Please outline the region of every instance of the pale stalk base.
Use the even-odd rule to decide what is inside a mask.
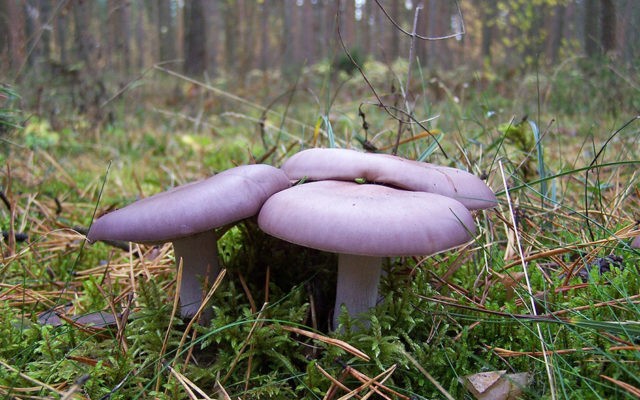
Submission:
[[[382,258],[378,257],[361,256],[344,254],[340,254],[338,264],[338,276],[336,292],[336,299],[333,318],[333,329],[337,329],[341,307],[343,303],[351,316],[357,316],[365,312],[376,305],[378,297],[378,286],[382,269]],[[364,324],[368,326],[368,320]]]
[[[219,271],[217,244],[217,237],[214,231],[208,231],[199,234],[183,238],[173,242],[176,265],[177,267],[181,259],[183,264],[182,282],[180,289],[181,318],[191,318],[195,315],[208,291],[218,275]],[[199,321],[204,325],[209,324],[211,317],[211,310],[207,308],[203,312]],[[206,283],[207,287],[202,286]]]

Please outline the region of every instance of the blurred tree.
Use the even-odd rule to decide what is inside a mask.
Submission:
[[[294,39],[292,35],[293,8],[291,2],[287,1],[283,1],[281,4],[281,18],[282,22],[280,35],[281,51],[282,57],[280,61],[280,66],[283,76],[290,76],[297,68],[297,66],[294,57]]]
[[[269,42],[270,34],[269,27],[270,11],[271,7],[264,3],[266,2],[261,2],[260,7],[260,11],[261,15],[260,22],[261,27],[260,28],[261,34],[260,32],[261,39],[260,43],[259,66],[260,70],[266,71],[270,66],[270,60],[269,56],[270,48],[270,40]]]
[[[625,62],[637,66],[637,60],[640,49],[640,9],[637,0],[623,0],[617,10],[622,16],[619,20],[619,28],[620,36],[617,43]]]
[[[95,50],[98,48],[90,26],[92,19],[92,8],[94,3],[92,1],[80,0],[73,5],[74,39],[74,61],[83,63],[83,67],[93,70],[95,66],[95,62],[99,55]]]
[[[145,49],[147,48],[146,44],[148,41],[145,29],[145,15],[143,7],[132,7],[132,20],[135,20],[134,27],[134,34],[135,48],[133,52],[133,57],[135,57],[135,69],[141,69],[144,67],[145,59]]]
[[[108,54],[107,60],[111,67],[122,72],[128,72],[131,66],[131,49],[130,45],[131,39],[131,6],[129,0],[109,0],[108,5],[106,26],[107,25],[109,29],[107,50]]]
[[[599,54],[598,47],[599,27],[598,20],[598,0],[584,0],[584,46],[585,52],[588,57],[594,57]]]
[[[490,64],[492,57],[492,47],[494,36],[495,26],[495,22],[497,15],[497,4],[496,0],[487,0],[480,6],[481,12],[481,30],[482,34],[481,43],[481,56],[484,62]]]
[[[615,2],[612,0],[601,0],[600,4],[601,8],[601,49],[606,54],[616,49],[616,11]]]
[[[287,78],[297,77],[302,65],[310,65],[321,60],[335,60],[342,52],[336,41],[336,23],[339,9],[341,33],[349,49],[357,49],[363,57],[387,62],[406,57],[411,40],[390,22],[384,12],[406,31],[411,31],[415,6],[422,6],[417,28],[420,35],[434,37],[451,34],[460,28],[456,2],[447,0],[386,1],[382,0],[256,0],[141,0],[65,0],[0,0],[0,46],[0,70],[8,77],[27,61],[25,71],[34,72],[33,77],[65,71],[76,80],[80,74],[97,79],[103,71],[128,74],[133,66],[138,70],[160,61],[185,59],[184,72],[197,75],[206,71],[212,75],[219,69],[229,72],[229,77],[244,78],[234,82],[241,86],[252,69],[281,70]],[[426,68],[451,68],[463,63],[478,66],[488,59],[499,72],[522,73],[543,59],[549,65],[570,56],[584,54],[597,59],[606,54],[618,55],[633,68],[640,52],[640,0],[468,0],[461,3],[469,35],[450,40],[416,42],[416,54]]]
[[[235,1],[236,0],[225,0],[221,5],[223,8],[222,12],[223,16],[224,32],[224,36],[225,40],[224,45],[224,56],[226,69],[230,71],[235,71],[237,64],[237,27],[239,23]]]
[[[9,68],[7,72],[17,73],[20,67],[24,64],[26,57],[26,23],[24,6],[22,2],[14,1],[0,1],[0,32],[4,32],[0,36],[0,51],[4,60],[4,65]]]
[[[562,40],[564,36],[564,28],[566,20],[566,16],[567,6],[561,2],[555,5],[553,10],[552,25],[547,46],[547,56],[551,61],[551,63],[556,63],[559,57]]]
[[[390,62],[394,61],[398,58],[400,54],[399,50],[400,46],[400,34],[399,30],[392,26],[389,21],[385,21],[386,24],[389,24],[390,28],[388,29],[389,35],[386,48],[387,48],[389,59]],[[400,1],[392,1],[390,5],[389,4],[390,9],[389,11],[391,16],[396,23],[399,23],[400,19]]]
[[[204,5],[204,0],[191,0],[185,3],[184,18],[185,29],[184,52],[184,72],[189,75],[195,76],[204,73],[207,67],[206,32],[206,17]]]
[[[221,15],[220,1],[206,1],[205,5],[207,17],[207,72],[212,76],[217,73],[218,65],[218,58],[220,51],[220,45]]]
[[[26,36],[27,40],[26,47],[28,56],[27,60],[28,66],[36,71],[40,69],[42,59],[45,52],[46,41],[41,40],[43,32],[48,31],[44,29],[43,24],[47,21],[44,20],[47,9],[47,5],[39,7],[45,3],[41,1],[33,4],[25,2],[24,7],[26,18]]]
[[[151,12],[152,15],[157,14],[157,18],[153,18],[152,22],[157,27],[157,31],[159,47],[159,60],[163,61],[176,59],[176,14],[174,11],[175,3],[171,0],[158,0],[157,2],[151,1],[149,4],[150,7],[157,7],[157,12]]]
[[[302,45],[302,56],[306,64],[311,64],[315,63],[317,59],[316,56],[315,42],[313,38],[319,31],[316,26],[314,30],[314,24],[313,5],[311,0],[306,0],[300,8],[302,8],[302,14],[301,18],[302,26],[301,33],[302,37],[300,41]]]
[[[257,67],[257,57],[255,57],[256,42],[256,26],[258,26],[258,16],[256,4],[255,0],[236,0],[238,9],[239,20],[244,22],[238,25],[237,30],[239,37],[239,49],[238,47],[239,64],[237,69],[238,81],[240,85],[244,85],[245,80],[252,68]]]

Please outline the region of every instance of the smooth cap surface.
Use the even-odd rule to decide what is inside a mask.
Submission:
[[[282,168],[291,180],[297,180],[305,177],[310,181],[331,180],[353,181],[358,178],[364,178],[367,182],[384,184],[407,190],[435,193],[456,199],[470,209],[481,209],[494,207],[498,204],[494,193],[481,179],[470,173],[459,169],[435,165],[386,154],[363,153],[355,150],[333,148],[329,149],[313,148],[296,153],[285,162]]]
[[[152,242],[165,242],[207,231],[255,215],[267,198],[273,194],[290,186],[289,180],[282,170],[261,163],[232,168],[207,179],[183,185],[141,200],[116,211],[107,214],[94,221],[87,235],[87,239],[91,242],[98,240],[125,240],[139,243]]]
[[[469,210],[460,203],[448,197],[430,193],[400,190],[379,185],[327,180],[301,184],[275,194],[266,201],[259,214],[258,222],[262,230],[281,239],[308,247],[330,252],[384,257],[393,256],[428,255],[454,247],[469,241],[475,230],[474,220]]]

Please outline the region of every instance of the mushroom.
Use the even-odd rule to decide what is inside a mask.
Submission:
[[[180,289],[181,317],[192,318],[199,308],[206,293],[203,289],[203,283],[212,283],[219,272],[216,228],[256,215],[266,199],[274,193],[289,187],[291,183],[282,171],[272,166],[261,164],[255,164],[236,167],[200,181],[186,184],[138,201],[123,208],[107,214],[94,221],[87,235],[88,242],[100,240],[124,240],[139,243],[156,243],[173,242],[176,265],[182,260],[183,268],[182,281]],[[209,315],[205,312],[201,322],[208,323]]]
[[[327,180],[298,185],[275,194],[266,201],[258,215],[258,224],[263,231],[280,239],[308,247],[339,254],[337,285],[333,324],[336,329],[341,307],[344,304],[350,315],[359,315],[376,304],[383,257],[396,256],[427,255],[446,250],[469,241],[475,231],[474,220],[469,210],[456,200],[436,194],[401,190],[379,185]]]
[[[640,236],[636,236],[632,242],[631,243],[631,247],[634,248],[640,249]]]
[[[489,187],[480,179],[474,175],[463,170],[426,163],[385,154],[364,153],[353,150],[334,148],[327,149],[313,148],[296,153],[283,164],[282,168],[291,180],[296,180],[305,178],[310,181],[331,180],[353,181],[357,179],[363,179],[367,182],[382,184],[413,191],[419,191],[440,194],[457,200],[471,210],[490,208],[497,205],[496,197]]]

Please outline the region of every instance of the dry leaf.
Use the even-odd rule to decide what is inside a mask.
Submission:
[[[530,373],[524,373],[508,374],[503,370],[501,371],[495,371],[479,373],[460,378],[466,389],[470,391],[478,400],[516,400],[522,393],[523,387],[527,386],[531,379]]]

